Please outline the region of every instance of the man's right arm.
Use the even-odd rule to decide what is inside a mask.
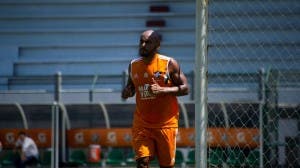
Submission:
[[[124,89],[123,89],[121,97],[124,99],[126,99],[130,97],[133,97],[135,93],[135,87],[131,78],[131,75],[128,76],[128,78],[127,83]],[[130,75],[131,69],[131,65],[130,67],[131,63],[130,65],[129,63],[128,72]]]

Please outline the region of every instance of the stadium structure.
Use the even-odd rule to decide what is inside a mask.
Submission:
[[[133,153],[130,145],[131,135],[130,129],[135,105],[135,98],[124,101],[120,98],[121,91],[128,77],[127,67],[131,59],[138,57],[138,45],[141,32],[147,29],[159,31],[162,39],[160,53],[173,57],[180,63],[181,68],[187,76],[190,86],[190,94],[179,98],[180,113],[179,134],[177,138],[176,167],[195,167],[195,161],[195,102],[195,49],[200,46],[195,41],[195,12],[195,0],[24,0],[0,0],[0,140],[4,148],[0,153],[0,167],[12,167],[12,161],[9,157],[15,142],[18,131],[24,130],[35,139],[39,147],[41,157],[39,167],[53,167],[54,161],[53,131],[55,119],[58,119],[59,150],[58,152],[60,165],[88,167],[134,167]],[[208,0],[208,33],[207,44],[208,72],[207,107],[208,111],[207,160],[209,167],[296,167],[300,165],[300,101],[299,97],[300,93],[300,3],[296,0],[276,0],[272,1],[248,0]],[[91,152],[96,147],[101,149],[95,160],[91,159]],[[153,167],[158,166],[154,160]],[[55,116],[55,110],[59,115]]]

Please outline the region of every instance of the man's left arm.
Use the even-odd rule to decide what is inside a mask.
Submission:
[[[151,89],[150,89],[153,94],[171,94],[177,96],[183,96],[188,94],[189,90],[187,79],[183,72],[180,70],[180,66],[179,65],[175,59],[171,59],[168,66],[170,78],[174,86],[170,87],[161,87],[153,78],[153,84],[151,85]]]

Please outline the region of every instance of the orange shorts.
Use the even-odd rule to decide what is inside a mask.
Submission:
[[[176,141],[176,137],[178,130],[178,128],[138,128],[134,127],[132,130],[133,142],[132,140],[134,150],[136,155],[136,159],[149,156],[152,157],[157,156],[158,161],[160,166],[173,166],[175,163]]]

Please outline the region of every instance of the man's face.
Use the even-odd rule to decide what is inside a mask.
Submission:
[[[19,134],[19,139],[22,141],[24,141],[25,137],[25,135],[21,134],[20,136]]]
[[[155,53],[157,50],[158,45],[156,41],[155,41],[152,36],[152,39],[151,36],[152,32],[150,31],[148,31],[144,32],[141,36],[139,46],[139,52],[140,56],[145,57],[151,56],[151,55],[155,54]]]

